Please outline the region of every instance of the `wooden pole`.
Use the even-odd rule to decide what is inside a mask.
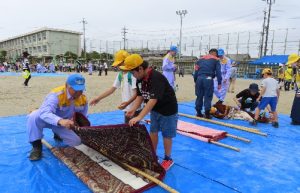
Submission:
[[[267,134],[259,131],[260,130],[245,127],[232,124],[226,123],[221,122],[209,119],[207,119],[203,118],[190,115],[181,113],[178,113],[178,115],[190,118],[199,120],[208,122],[224,126],[239,130],[245,131],[251,133],[252,133],[263,136],[267,136]]]
[[[251,141],[251,140],[241,137],[230,134],[228,134],[227,132],[226,137],[228,137],[238,140],[248,143],[252,142]]]
[[[228,145],[215,141],[210,141],[208,142],[222,147],[230,149],[235,151],[240,152],[240,149],[232,146]]]
[[[140,170],[125,163],[121,163],[122,165],[131,170],[141,175],[151,181],[158,185],[164,189],[171,193],[179,193],[179,192],[169,186],[156,178]],[[53,146],[49,144],[46,140],[42,139],[42,143],[48,148],[51,150],[52,150]]]

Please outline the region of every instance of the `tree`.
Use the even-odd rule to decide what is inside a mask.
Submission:
[[[67,51],[64,55],[65,58],[70,59],[77,59],[78,58],[77,54],[73,53],[74,52]]]
[[[90,59],[97,60],[95,59],[100,59],[100,54],[98,52],[94,51],[88,54]]]

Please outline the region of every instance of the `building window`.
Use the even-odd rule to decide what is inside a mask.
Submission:
[[[31,43],[31,36],[28,36],[28,42]]]
[[[44,40],[48,39],[46,37],[46,32],[42,32],[42,39]]]
[[[36,47],[33,47],[33,53],[36,53],[37,50]]]
[[[47,52],[47,45],[43,45],[43,52]]]
[[[28,48],[25,48],[25,51],[28,52]]]
[[[39,33],[38,32],[37,37],[38,41],[41,41],[41,34]]]
[[[42,52],[41,46],[38,46],[37,48],[39,53]]]
[[[29,47],[29,54],[32,54],[32,47]]]
[[[35,33],[32,37],[32,41],[35,42],[36,42],[36,35]]]

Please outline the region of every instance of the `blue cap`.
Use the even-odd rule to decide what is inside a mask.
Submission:
[[[218,56],[224,56],[225,52],[224,49],[218,49]]]
[[[67,79],[67,84],[73,89],[76,91],[81,91],[85,90],[85,79],[82,75],[78,74],[71,74]]]
[[[170,49],[170,51],[178,52],[178,50],[176,46],[171,46]]]

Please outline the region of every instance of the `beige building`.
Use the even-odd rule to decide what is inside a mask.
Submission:
[[[4,50],[7,51],[7,57],[11,59],[15,59],[21,56],[22,52],[26,51],[33,56],[40,57],[55,57],[56,55],[60,55],[65,53],[69,51],[78,55],[82,54],[81,53],[81,37],[82,33],[73,31],[57,29],[49,28],[44,27],[38,30],[14,37],[9,38],[5,40],[0,41],[0,50]]]

